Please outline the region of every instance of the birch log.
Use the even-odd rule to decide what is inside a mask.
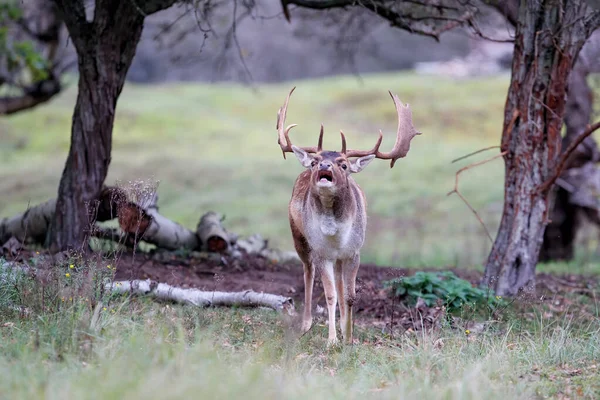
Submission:
[[[204,248],[206,250],[214,252],[225,252],[229,249],[229,245],[230,236],[221,223],[222,219],[221,215],[215,212],[210,211],[203,215],[198,223],[196,232],[201,244]]]
[[[294,303],[292,298],[266,293],[258,293],[251,290],[236,292],[202,291],[197,289],[187,289],[176,287],[163,283],[158,283],[148,279],[146,280],[118,281],[105,284],[105,289],[114,293],[130,293],[138,295],[148,295],[159,299],[166,300],[203,307],[218,306],[266,307],[279,311],[283,311],[289,314],[294,314]]]

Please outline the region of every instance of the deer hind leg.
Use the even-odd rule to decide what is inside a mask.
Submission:
[[[354,257],[345,261],[342,267],[342,275],[344,290],[344,300],[346,317],[343,322],[342,332],[345,343],[353,344],[353,306],[356,299],[355,283],[360,263],[360,255],[356,254]]]
[[[328,345],[334,345],[338,342],[336,330],[336,325],[335,321],[336,317],[336,309],[337,295],[334,280],[334,263],[330,261],[326,261],[322,263],[321,270],[321,276],[328,309],[328,324],[329,330],[328,341]]]
[[[305,296],[304,308],[302,324],[302,332],[306,332],[311,328],[312,324],[312,298],[315,270],[314,265],[307,261],[304,265],[304,274]]]
[[[340,329],[344,332],[344,326],[343,326],[346,315],[346,312],[343,280],[342,273],[342,260],[337,260],[334,270],[335,280],[335,289],[337,293],[338,304],[340,312]]]

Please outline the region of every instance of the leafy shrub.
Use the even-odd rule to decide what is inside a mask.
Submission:
[[[437,303],[438,298],[450,313],[461,309],[465,304],[476,305],[485,305],[494,308],[500,304],[501,298],[495,295],[489,290],[474,287],[471,283],[463,279],[459,278],[453,273],[449,271],[433,273],[420,271],[409,277],[398,278],[384,282],[384,286],[391,291],[393,296],[396,296],[412,305],[414,305],[420,297],[429,308]]]

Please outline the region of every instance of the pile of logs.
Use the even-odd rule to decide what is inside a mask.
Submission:
[[[195,232],[173,221],[159,213],[158,204],[158,196],[155,190],[130,190],[119,187],[104,187],[93,209],[94,219],[90,231],[92,237],[113,241],[120,245],[132,248],[143,242],[153,245],[160,249],[173,251],[183,249],[191,251],[203,251],[240,256],[245,253],[259,254],[280,262],[297,259],[296,252],[282,252],[268,247],[268,242],[259,235],[253,235],[247,238],[239,238],[236,234],[228,232],[222,224],[224,218],[218,212],[208,212],[199,219]],[[56,199],[52,199],[29,209],[21,214],[0,220],[0,251],[7,252],[17,244],[27,243],[45,245],[51,222],[55,213]],[[119,228],[107,228],[97,223],[117,220]]]

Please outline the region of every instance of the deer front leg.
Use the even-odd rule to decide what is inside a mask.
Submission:
[[[334,282],[334,263],[331,261],[326,261],[322,263],[321,272],[321,276],[328,309],[329,332],[328,339],[328,346],[334,345],[338,342],[335,323],[337,295]]]
[[[355,283],[360,263],[360,255],[357,253],[354,257],[345,261],[342,266],[342,274],[344,290],[344,295],[345,315],[346,317],[343,322],[342,332],[345,343],[349,344],[353,344],[353,305],[356,298]]]
[[[344,329],[343,323],[345,319],[346,313],[344,289],[342,273],[342,260],[337,260],[335,266],[334,270],[335,280],[335,287],[337,294],[338,304],[340,312],[340,328],[343,333]]]
[[[302,325],[302,333],[307,332],[311,328],[312,324],[312,296],[314,280],[314,275],[315,271],[314,266],[310,263],[304,263],[304,273],[305,295],[304,309]]]

